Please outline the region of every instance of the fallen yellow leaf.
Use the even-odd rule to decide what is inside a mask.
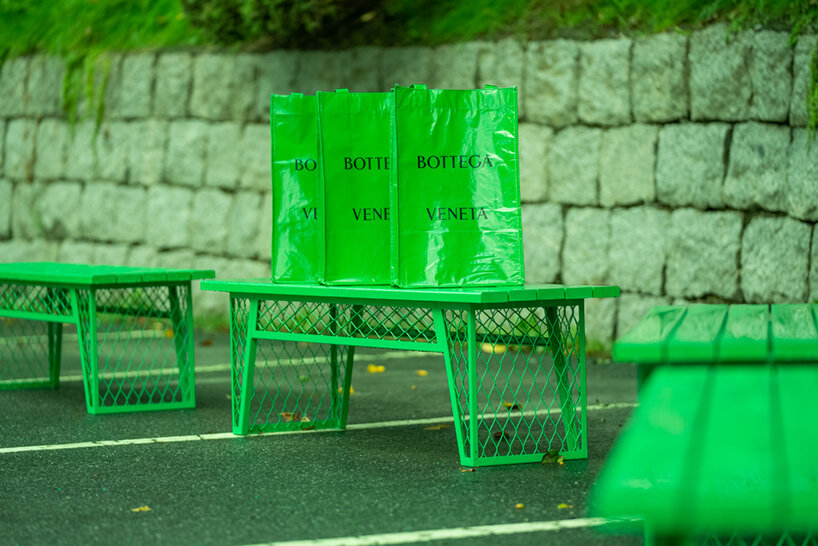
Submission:
[[[165,330],[165,334],[166,338],[172,338],[174,337],[174,333],[172,329],[169,328]]]
[[[151,511],[151,509],[148,505],[144,505],[139,507],[130,509],[133,512],[144,512]]]
[[[503,405],[509,410],[520,410],[520,408],[516,403],[512,403],[503,401]]]
[[[524,504],[522,503],[517,503],[515,506],[516,509],[520,509],[524,508]]]
[[[417,375],[423,377],[428,376],[428,372],[427,370],[419,369],[415,371]]]
[[[558,510],[559,509],[572,509],[574,505],[570,505],[565,503],[561,503],[557,505]]]
[[[354,389],[351,385],[349,391],[350,395],[354,394]],[[343,393],[343,388],[339,387],[338,389],[338,393]]]
[[[417,386],[415,385],[411,385],[411,389],[413,390],[417,390]]]
[[[381,365],[369,364],[367,367],[367,371],[370,373],[383,373],[385,370],[385,366]]]
[[[482,351],[486,353],[503,354],[506,350],[506,346],[502,344],[483,343],[481,347]]]
[[[443,423],[440,424],[432,425],[425,427],[424,426],[424,430],[432,431],[437,430],[439,430],[451,427],[451,424]]]

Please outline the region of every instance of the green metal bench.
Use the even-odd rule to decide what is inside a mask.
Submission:
[[[215,277],[212,270],[186,270],[49,263],[0,263],[0,390],[45,387],[56,388],[59,384],[63,328],[64,323],[76,325],[87,409],[92,414],[186,408],[195,407],[191,280]]]
[[[818,363],[818,309],[811,304],[737,305],[716,305],[698,304],[685,306],[656,306],[635,326],[614,344],[613,357],[615,362],[638,363],[640,385],[656,366],[677,364],[744,363]]]
[[[584,298],[619,296],[619,287],[569,287],[558,285],[504,288],[412,289],[275,284],[265,279],[203,281],[201,289],[230,292],[233,431],[237,434],[345,427],[355,346],[435,352],[444,354],[461,465],[478,466],[541,461],[551,450],[558,450],[566,458],[587,458],[585,370]]]
[[[603,517],[637,516],[643,519],[648,544],[818,545],[818,397],[818,314],[810,304],[775,305],[701,305],[656,307],[614,346],[614,359],[620,362],[637,362],[642,380],[639,406],[610,456],[592,494],[591,513]]]
[[[646,544],[665,545],[697,544],[762,546],[766,545],[801,546],[818,544],[818,408],[818,367],[799,365],[739,365],[668,367],[657,369],[641,393],[641,402],[614,448],[592,492],[590,514],[608,518],[638,517],[644,521]],[[640,527],[622,526],[620,532],[642,532]]]

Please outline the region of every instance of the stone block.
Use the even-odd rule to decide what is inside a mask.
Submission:
[[[298,69],[295,81],[295,90],[307,94],[313,94],[317,91],[334,91],[341,87],[341,67],[342,53],[338,51],[305,51],[300,52]]]
[[[271,138],[269,126],[262,124],[247,124],[245,128],[241,139],[240,154],[240,187],[261,191],[270,191],[272,181],[271,164]]]
[[[555,282],[559,278],[560,268],[560,255],[564,234],[563,218],[561,206],[550,203],[542,204],[527,204],[522,206],[523,243],[526,282],[530,284]]]
[[[524,102],[520,93],[523,87],[525,68],[525,46],[513,38],[507,38],[496,42],[485,43],[478,53],[477,87],[482,88],[486,85],[495,85],[499,87],[517,87],[519,96],[518,103],[519,116],[525,119]]]
[[[197,268],[195,255],[193,251],[186,249],[174,250],[157,253],[156,258],[156,266],[163,268],[185,269],[186,268]],[[203,269],[212,269],[212,266],[204,266]]]
[[[602,134],[600,150],[599,195],[600,204],[605,207],[650,202],[655,199],[655,180],[656,148],[658,129],[655,125],[635,124],[626,127],[609,129]]]
[[[129,245],[121,244],[97,244],[94,249],[94,263],[104,265],[124,266],[129,263],[129,257],[130,249]]]
[[[476,87],[478,54],[481,48],[480,43],[470,42],[443,45],[435,48],[432,58],[432,74],[430,87],[448,89],[471,89]]]
[[[28,241],[19,239],[16,239],[4,242],[0,242],[0,263],[27,262],[56,261],[58,254],[58,249],[56,243],[39,240]]]
[[[138,245],[134,246],[131,246],[128,255],[126,265],[132,267],[157,267],[158,259],[158,252],[156,248],[148,245]]]
[[[197,56],[194,60],[194,78],[189,110],[191,115],[211,120],[228,120],[242,121],[248,119],[255,112],[254,105],[257,95],[256,67],[257,63],[257,55],[247,54],[214,54],[206,53]]]
[[[90,97],[85,91],[80,91],[77,107],[78,115],[82,118],[95,118],[98,108],[102,107],[107,118],[117,114],[120,109],[120,104],[124,94],[122,88],[125,83],[123,75],[123,54],[103,52],[98,56],[93,67],[94,75],[93,93]],[[73,76],[79,80],[74,82],[82,89],[86,86],[82,79],[86,76],[81,72]],[[104,95],[101,91],[103,80],[105,82]]]
[[[169,123],[161,120],[151,119],[129,123],[128,125],[133,144],[130,149],[129,160],[129,177],[131,182],[146,185],[154,185],[160,183],[164,178],[164,171],[166,160],[166,153],[168,145]]]
[[[519,125],[519,147],[520,155],[519,160],[521,197],[523,202],[543,202],[547,196],[547,151],[550,141],[553,136],[553,130],[548,127],[534,124],[524,123]]]
[[[691,205],[700,208],[717,208],[722,206],[722,188],[725,171],[725,144],[730,126],[721,123],[691,124],[667,125],[660,130],[657,156],[656,179],[657,197],[659,201],[674,207]]]
[[[686,78],[688,38],[683,34],[663,33],[641,37],[637,37],[634,41],[632,55],[630,84],[632,100],[633,116],[637,121],[654,122],[667,122],[686,118],[689,110],[689,96]]]
[[[375,47],[356,47],[341,51],[339,78],[341,88],[345,88],[352,92],[380,92],[389,90],[381,87],[378,71],[382,49]]]
[[[565,240],[562,253],[562,282],[566,284],[594,285],[608,283],[610,266],[609,261],[610,227],[611,212],[605,209],[589,208],[569,208],[565,217]]]
[[[807,98],[812,77],[812,71],[810,65],[818,40],[818,36],[812,35],[800,35],[793,54],[792,71],[793,75],[792,86],[792,97],[790,101],[790,125],[798,127],[805,127],[809,121],[809,111],[807,107]]]
[[[244,258],[253,258],[257,251],[260,227],[265,223],[260,221],[260,214],[262,210],[262,196],[256,193],[240,192],[235,195],[227,222],[226,246],[225,251],[228,255]]]
[[[583,205],[597,204],[600,141],[602,133],[600,129],[577,126],[565,128],[554,135],[550,141],[547,157],[548,189],[549,201]]]
[[[15,184],[12,199],[12,213],[11,217],[12,233],[12,238],[37,239],[43,238],[43,229],[39,214],[39,208],[37,207],[38,197],[42,190],[43,186],[41,183],[31,183],[25,182]]]
[[[556,40],[554,41],[530,42],[526,51],[523,96],[524,109],[528,120],[556,127],[569,125],[577,121],[577,94],[579,67],[579,46],[576,41]]]
[[[790,215],[803,220],[818,221],[818,193],[816,183],[818,179],[818,142],[814,141],[811,142],[806,129],[793,129],[793,136],[789,151],[789,158],[787,170],[787,210]]]
[[[789,44],[790,32],[778,32],[765,30],[756,32],[752,36],[752,48],[749,66],[749,72],[752,85],[752,93],[749,111],[750,118],[765,121],[786,122],[788,118],[790,100],[792,93],[792,74],[791,69],[793,58],[793,51]]]
[[[265,261],[271,264],[272,246],[272,196],[270,192],[262,194],[261,205],[257,243],[257,254],[260,259]]]
[[[818,36],[814,35],[800,35],[796,44],[793,57],[793,69],[792,94],[790,104],[789,121],[791,126],[806,127],[809,118],[808,114],[807,101],[811,78],[811,70],[810,66],[812,55],[815,50]]]
[[[665,293],[670,296],[696,298],[711,295],[715,295],[725,299],[734,299],[738,294],[738,256],[741,244],[742,216],[737,212],[703,212],[692,209],[685,208],[673,211],[671,216],[670,241],[665,286]]]
[[[788,150],[790,146],[790,128],[786,126],[750,122],[734,125],[730,150],[728,171],[724,182],[722,194],[724,204],[732,208],[741,209],[751,208],[755,206],[774,211],[783,211],[787,209],[787,186]]]
[[[6,121],[0,118],[0,177],[2,177],[4,171],[5,151],[6,130],[7,126]]]
[[[166,179],[171,183],[192,186],[201,186],[204,175],[204,157],[209,129],[208,124],[201,121],[191,120],[170,122],[168,149],[166,156],[164,171]]]
[[[299,56],[299,52],[282,50],[260,55],[257,60],[258,84],[258,94],[255,104],[255,119],[269,122],[270,116],[270,94],[286,94],[296,91],[295,86],[296,69]]]
[[[65,70],[65,61],[58,57],[38,55],[30,59],[29,74],[26,89],[25,110],[27,115],[36,117],[51,116],[59,116],[62,112],[62,103],[63,77]]]
[[[609,354],[613,345],[617,303],[617,298],[605,298],[603,299],[589,299],[584,301],[585,311],[585,324],[586,352],[590,354],[597,353]]]
[[[58,255],[58,259],[61,263],[82,264],[95,264],[95,255],[96,251],[95,244],[87,242],[73,241],[63,241],[59,246]]]
[[[128,242],[144,242],[146,233],[146,224],[151,225],[152,219],[147,211],[154,212],[153,208],[146,208],[146,191],[142,188],[95,182],[86,185],[82,197],[82,213],[81,227],[84,238],[97,241]]]
[[[193,194],[190,189],[160,185],[148,188],[147,199],[148,204],[146,243],[159,249],[185,247],[189,245],[188,225]]]
[[[119,95],[118,99],[107,112],[111,118],[144,118],[150,116],[152,111],[152,93],[154,86],[154,82],[156,58],[155,54],[139,53],[137,54],[130,54],[123,57],[121,66],[122,76],[122,82],[118,89]]]
[[[42,180],[50,180],[63,177],[65,172],[65,156],[68,133],[68,126],[60,120],[53,118],[41,120],[37,130],[34,172],[35,177]]]
[[[188,103],[190,98],[193,78],[193,56],[186,52],[169,52],[160,54],[156,66],[156,78],[153,111],[155,115],[167,118],[184,117],[188,115]]]
[[[94,121],[78,121],[72,131],[68,131],[66,138],[65,167],[65,174],[67,178],[78,180],[87,180],[94,177],[97,170],[96,138]]]
[[[639,292],[647,294],[661,295],[663,288],[663,275],[666,264],[670,218],[669,212],[651,207],[636,207],[625,209],[615,209],[612,213],[609,257],[610,261],[610,269],[609,282],[620,286],[623,291]]]
[[[808,294],[807,280],[812,226],[787,217],[757,217],[752,219],[745,229],[742,241],[741,264],[742,271],[741,288],[745,301],[762,303],[803,302]]]
[[[205,185],[227,188],[235,188],[239,176],[240,140],[242,129],[239,124],[230,122],[224,123],[215,123],[210,125],[207,141],[207,165],[205,175]]]
[[[127,179],[129,158],[131,143],[129,128],[130,124],[123,122],[109,122],[102,125],[97,136],[96,147],[97,152],[96,173],[96,179],[117,182],[125,182]],[[142,143],[133,143],[138,146]]]
[[[82,237],[81,220],[88,212],[84,210],[82,199],[82,185],[77,182],[56,182],[45,185],[42,189],[36,205],[42,228],[42,234],[48,239],[77,239]]]
[[[630,72],[630,54],[632,41],[628,38],[597,40],[583,43],[580,48],[580,74],[578,86],[578,114],[580,121],[590,124],[601,125],[618,125],[629,123],[631,119],[631,105],[629,84]]]
[[[0,178],[0,239],[8,239],[11,235],[12,194],[13,196],[14,186],[10,181]]]
[[[18,180],[31,180],[34,174],[35,148],[37,124],[34,120],[24,119],[13,119],[8,122],[5,137],[5,150],[4,171],[7,178]]]
[[[671,303],[670,298],[629,293],[622,293],[618,300],[618,309],[616,333],[616,337],[619,338],[628,333],[654,306],[663,305],[668,305]]]
[[[379,72],[381,76],[382,88],[386,90],[390,89],[396,85],[406,86],[416,84],[424,84],[431,81],[433,49],[425,47],[401,47],[397,48],[385,48],[380,59],[380,65]]]
[[[0,67],[0,95],[3,99],[0,102],[0,117],[5,117],[20,116],[25,114],[26,94],[26,81],[28,77],[30,57],[17,57],[8,59]]]
[[[700,120],[744,121],[748,118],[753,91],[751,75],[747,61],[751,56],[752,34],[748,32],[731,35],[726,24],[716,24],[691,34],[689,55],[690,71],[690,98],[691,120]]]
[[[220,254],[224,254],[229,221],[233,199],[232,195],[216,189],[205,189],[195,193],[189,225],[190,245],[194,250],[203,251]]]
[[[809,300],[813,302],[818,301],[818,228],[813,228],[811,257],[810,264],[811,264],[809,278],[810,291]]]

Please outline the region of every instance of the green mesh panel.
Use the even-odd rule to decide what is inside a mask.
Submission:
[[[786,532],[782,535],[766,536],[762,535],[750,536],[735,534],[729,537],[708,536],[696,541],[703,546],[818,546],[818,536],[813,532],[804,533]]]
[[[91,366],[84,366],[93,406],[101,413],[122,410],[132,411],[135,406],[148,406],[152,409],[167,409],[177,407],[191,407],[194,402],[193,358],[191,352],[192,333],[187,322],[190,288],[186,285],[95,289],[92,294],[79,290],[80,307],[81,351],[90,358]],[[92,312],[97,320],[92,323]]]
[[[489,309],[475,312],[474,331],[476,346],[469,345],[468,311],[445,311],[444,316],[449,335],[454,399],[463,445],[462,455],[467,459],[483,459],[496,457],[544,455],[557,450],[565,458],[578,458],[586,455],[585,434],[580,412],[586,398],[580,387],[583,383],[584,363],[581,348],[580,310],[577,305],[546,308]],[[469,358],[474,360],[475,367],[470,378]],[[471,407],[476,408],[476,423],[470,412]]]
[[[31,313],[54,316],[71,316],[71,303],[68,289],[48,287],[37,285],[13,284],[0,284],[0,309],[12,311]]]
[[[232,387],[231,400],[233,423],[234,430],[238,430],[240,419],[241,390],[243,385],[244,356],[246,348],[247,336],[247,323],[249,308],[249,300],[242,298],[231,297],[230,302],[231,356],[231,383]]]
[[[432,310],[421,308],[369,305],[357,305],[291,301],[266,301],[260,303],[258,329],[285,333],[304,334],[323,336],[428,342],[435,343],[435,338]]]

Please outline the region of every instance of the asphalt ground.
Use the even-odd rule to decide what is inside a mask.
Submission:
[[[0,544],[251,544],[297,541],[319,544],[423,543],[444,544],[642,544],[642,537],[613,535],[586,520],[589,490],[636,401],[636,375],[633,366],[587,361],[589,459],[553,464],[528,464],[480,468],[470,473],[460,468],[442,355],[381,353],[365,349],[356,354],[377,355],[355,366],[347,431],[313,431],[244,437],[232,437],[228,334],[196,333],[196,409],[96,416],[86,414],[76,339],[68,333],[63,342],[62,380],[59,389],[0,390]],[[370,373],[367,368],[373,361],[384,367],[382,372]]]

